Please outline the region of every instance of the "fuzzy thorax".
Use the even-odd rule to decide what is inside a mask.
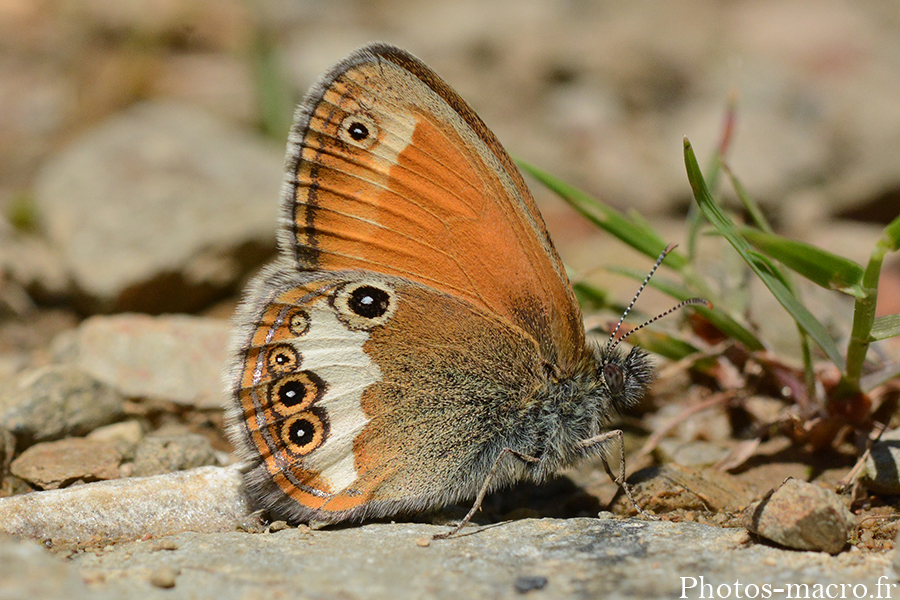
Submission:
[[[652,381],[653,371],[646,352],[634,346],[627,355],[617,348],[611,350],[604,346],[595,346],[576,369],[568,376],[548,379],[540,392],[537,404],[542,408],[535,416],[539,423],[535,429],[542,432],[539,443],[531,450],[540,461],[531,467],[532,477],[541,480],[598,452],[598,447],[585,447],[583,442],[601,434],[607,424],[624,410],[634,407],[640,400]]]

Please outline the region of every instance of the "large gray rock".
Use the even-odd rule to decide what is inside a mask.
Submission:
[[[235,530],[247,517],[250,510],[242,491],[241,477],[236,468],[203,467],[197,469],[144,478],[127,478],[0,498],[0,533],[8,533],[20,537],[51,541],[58,545],[78,545],[93,544],[102,546],[109,542],[139,539],[146,536],[163,536],[185,531],[212,532]]]
[[[282,178],[283,151],[277,145],[264,143],[257,137],[224,124],[202,111],[170,103],[146,102],[98,125],[47,162],[35,185],[36,201],[49,242],[61,253],[85,310],[160,312],[191,311],[221,294],[261,261],[274,246],[278,193]]]
[[[94,599],[108,597],[106,593],[96,590],[89,591],[77,569],[61,557],[52,555],[40,544],[31,540],[23,540],[0,534],[0,600],[22,600],[31,599],[54,600],[58,599],[75,600],[90,598]]]
[[[121,418],[124,410],[123,396],[111,387],[72,365],[51,365],[23,373],[0,394],[0,426],[12,432],[16,437],[20,447],[70,436],[82,436],[96,428]]]
[[[405,523],[354,526],[312,531],[305,527],[268,534],[227,533],[204,535],[185,533],[168,538],[122,544],[98,554],[88,552],[75,555],[72,562],[85,573],[106,581],[96,589],[131,598],[215,598],[224,600],[250,598],[353,598],[405,600],[476,598],[515,599],[525,597],[538,599],[719,598],[785,597],[785,585],[807,584],[810,591],[792,593],[791,597],[826,597],[812,587],[838,584],[865,585],[866,597],[876,597],[876,586],[889,565],[889,556],[873,555],[847,560],[825,554],[791,552],[747,542],[746,532],[693,524],[611,519],[581,518],[577,519],[528,519],[482,528],[448,540],[430,541],[430,536],[447,528]],[[160,581],[174,585],[170,590],[155,587]]]
[[[218,409],[224,400],[221,376],[226,360],[230,323],[224,320],[180,315],[151,316],[138,314],[123,314],[111,316],[95,316],[86,320],[75,330],[61,335],[54,341],[56,360],[70,363],[116,389],[127,397],[163,400],[204,409]]]
[[[893,580],[890,554],[849,552],[838,555],[790,551],[752,542],[744,529],[725,529],[700,524],[613,518],[531,519],[468,528],[450,540],[432,540],[433,534],[446,532],[448,527],[404,522],[329,527],[323,529],[271,527],[276,533],[246,533],[235,531],[249,517],[237,470],[210,467],[156,477],[89,484],[64,490],[0,499],[0,530],[37,539],[57,548],[71,545],[88,550],[72,556],[71,562],[96,593],[120,598],[167,599],[210,597],[223,599],[285,597],[390,599],[517,598],[528,592],[536,598],[710,598],[707,586],[731,597],[752,597],[781,597],[788,585],[795,586],[792,597],[827,597],[823,586],[849,584],[860,597],[873,597]],[[57,564],[35,555],[35,569],[10,572],[0,588],[22,589],[24,578],[56,577]]]

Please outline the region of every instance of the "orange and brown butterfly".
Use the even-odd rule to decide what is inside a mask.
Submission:
[[[617,411],[634,404],[647,388],[653,374],[644,351],[586,342],[581,312],[539,212],[521,176],[501,144],[466,102],[420,60],[395,47],[372,43],[334,65],[311,90],[296,113],[287,148],[279,258],[250,284],[238,313],[229,386],[232,397],[228,411],[231,438],[246,462],[245,481],[250,495],[273,516],[293,521],[337,521],[421,510],[475,497],[478,493],[519,480],[541,480],[587,456],[598,455],[612,435],[603,428]]]

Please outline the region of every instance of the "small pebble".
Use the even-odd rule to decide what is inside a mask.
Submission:
[[[548,579],[543,576],[521,576],[516,579],[514,585],[516,591],[523,594],[535,590],[543,589],[548,584]]]
[[[161,588],[173,588],[176,582],[176,578],[178,574],[177,570],[168,566],[162,566],[153,570],[150,576],[150,582],[153,586]]]
[[[179,548],[178,544],[173,540],[168,538],[164,538],[156,541],[152,549],[160,551],[164,550],[173,551]]]
[[[281,520],[278,520],[271,523],[268,528],[268,532],[272,533],[288,529],[290,528],[289,524],[285,521]]]
[[[169,472],[216,464],[217,460],[211,444],[208,439],[201,435],[188,433],[171,435],[150,435],[141,440],[135,451],[135,456],[133,470],[135,476],[157,475]]]
[[[417,546],[422,547],[426,547],[430,546],[431,542],[431,539],[427,537],[421,537],[416,540],[416,542]]]
[[[750,534],[745,530],[741,530],[733,536],[732,541],[737,546],[743,546],[748,544],[751,540]]]
[[[893,430],[882,435],[880,439],[873,444],[864,462],[865,467],[863,482],[869,490],[878,493],[890,495],[900,494],[900,475],[898,475],[898,467],[900,463],[900,430]]]
[[[135,420],[130,420],[104,426],[94,430],[86,436],[89,439],[101,441],[106,441],[115,444],[117,449],[122,456],[129,461],[133,459],[137,445],[139,444],[144,435],[143,427],[139,421]]]
[[[39,443],[25,450],[9,467],[12,474],[42,489],[54,489],[72,485],[79,481],[109,480],[118,478],[121,457],[113,443],[80,438],[67,438],[59,441]]]
[[[836,554],[845,547],[856,528],[857,517],[847,509],[842,499],[832,491],[817,485],[789,478],[777,489],[762,500],[751,504],[744,512],[744,526],[750,531],[767,539],[787,547],[802,550],[815,550]]]

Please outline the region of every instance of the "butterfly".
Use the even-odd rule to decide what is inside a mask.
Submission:
[[[645,351],[587,342],[580,308],[538,209],[514,163],[484,122],[435,72],[407,52],[385,44],[369,44],[340,61],[321,78],[298,108],[288,141],[277,259],[251,282],[238,309],[229,375],[228,433],[245,462],[245,486],[251,497],[272,516],[295,522],[352,520],[419,511],[477,497],[468,520],[487,491],[520,480],[541,480],[585,458],[598,455],[620,431],[603,431],[612,416],[636,403],[650,384],[653,371]]]

